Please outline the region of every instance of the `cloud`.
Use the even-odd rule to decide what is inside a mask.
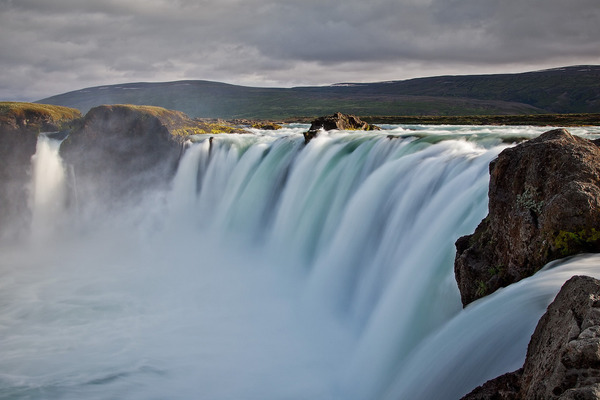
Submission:
[[[523,0],[519,2],[503,2],[498,0],[373,0],[369,2],[354,0],[203,0],[97,0],[83,3],[77,0],[0,0],[0,98],[30,100],[88,86],[135,81],[163,81],[183,79],[206,79],[260,86],[278,86],[326,84],[344,81],[377,81],[447,73],[509,72],[585,63],[600,64],[600,8],[595,0]]]

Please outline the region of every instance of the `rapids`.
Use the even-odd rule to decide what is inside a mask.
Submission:
[[[0,243],[0,399],[211,399],[302,400],[457,399],[486,380],[520,367],[534,326],[565,280],[576,273],[600,277],[600,258],[588,255],[552,264],[534,276],[499,291],[462,309],[453,273],[454,243],[459,236],[472,232],[487,212],[488,164],[515,137],[534,137],[548,129],[525,127],[386,126],[384,132],[326,132],[306,145],[301,133],[307,126],[291,125],[281,131],[239,135],[217,135],[211,142],[200,135],[189,141],[169,190],[149,192],[143,199],[113,208],[78,195],[75,176],[59,157],[60,142],[41,135],[32,164],[30,237],[18,244]]]

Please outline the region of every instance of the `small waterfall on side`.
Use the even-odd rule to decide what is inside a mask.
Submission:
[[[31,233],[34,240],[40,240],[52,234],[63,219],[66,203],[66,193],[65,168],[59,154],[60,140],[52,139],[43,133],[39,135],[35,154],[32,158],[32,182],[30,194],[30,208],[32,212]]]
[[[305,146],[301,128],[287,128],[280,132],[191,138],[168,191],[153,194],[140,201],[112,211],[106,203],[82,216],[66,199],[67,180],[58,152],[59,141],[40,136],[32,167],[32,242],[17,248],[0,243],[0,398],[23,399],[247,399],[278,400],[282,398],[328,400],[456,399],[487,379],[520,367],[530,335],[541,314],[566,279],[576,273],[600,276],[598,257],[583,257],[564,262],[462,309],[453,273],[454,240],[472,231],[487,212],[488,163],[505,147],[503,135],[534,136],[542,131],[523,127],[415,127],[410,131],[395,126],[384,132],[332,132],[322,134]]]

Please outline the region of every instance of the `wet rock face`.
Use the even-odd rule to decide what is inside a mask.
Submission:
[[[42,132],[56,131],[65,127],[81,116],[78,110],[62,107],[28,103],[2,102],[0,106],[0,235],[10,230],[8,234],[15,235],[26,229],[29,214],[28,205],[29,192],[28,188],[31,176],[31,157],[35,154],[38,134]]]
[[[572,135],[563,128],[547,132],[536,138],[504,151],[490,165],[489,213],[472,235],[461,237],[456,243],[455,274],[461,294],[463,306],[496,290],[531,275],[552,260],[583,252],[600,252],[600,149],[596,143]]]
[[[567,281],[538,324],[529,345],[521,383],[521,393],[523,399],[598,399],[600,394],[600,281],[589,277],[576,276]]]
[[[377,129],[353,115],[349,115],[338,112],[330,116],[320,117],[311,122],[310,131],[322,129],[325,130],[370,130]]]
[[[184,114],[155,107],[120,105],[94,107],[86,115],[81,126],[73,131],[61,146],[60,152],[65,162],[69,165],[73,180],[78,184],[78,195],[86,195],[104,200],[109,200],[141,194],[147,189],[167,183],[169,179],[174,173],[182,149],[181,138],[170,133],[188,119]]]
[[[330,116],[320,117],[312,121],[311,126],[308,132],[304,133],[305,143],[307,143],[317,135],[318,131],[322,129],[326,131],[331,130],[363,130],[368,131],[375,130],[379,130],[380,128],[376,126],[368,124],[368,123],[353,115],[349,115],[338,112]]]
[[[539,322],[529,344],[525,363],[522,369],[489,381],[463,398],[463,400],[487,399],[510,400],[581,399],[579,400],[600,399],[600,280],[583,276],[575,276],[565,283],[555,299]]]
[[[30,177],[30,170],[31,158],[36,151],[37,133],[24,129],[10,129],[0,126],[0,228],[4,231],[7,226],[13,227],[20,231],[24,228],[28,211],[28,185]]]

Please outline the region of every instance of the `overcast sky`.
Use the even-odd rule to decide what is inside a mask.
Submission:
[[[85,87],[128,82],[202,79],[254,86],[276,86],[323,85],[341,82],[364,82],[394,80],[445,74],[516,72],[579,64],[600,64],[600,0],[211,0],[0,0],[0,100],[33,100]]]

